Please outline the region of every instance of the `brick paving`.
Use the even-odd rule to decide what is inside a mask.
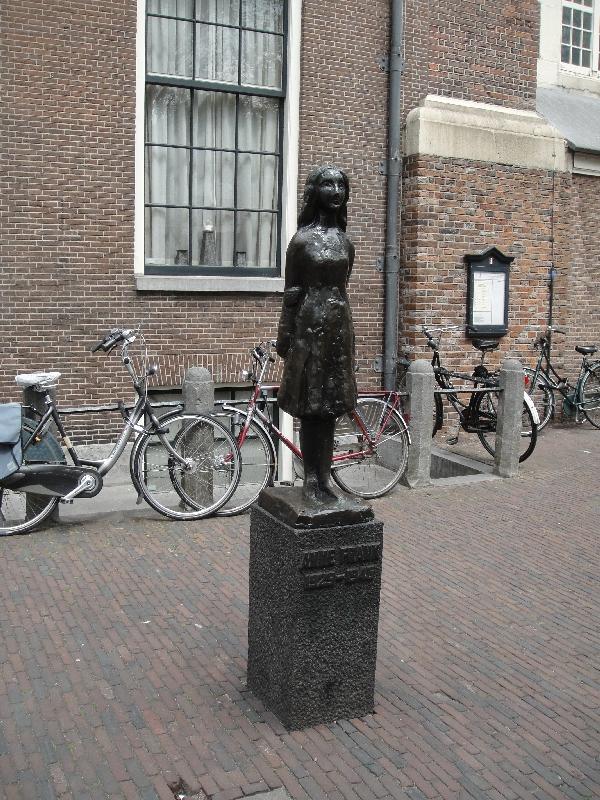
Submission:
[[[246,689],[248,517],[183,524],[125,515],[71,522],[27,536],[0,540],[0,795],[7,800],[94,799],[173,800],[174,793],[216,800],[231,800],[283,787],[294,800],[566,800],[600,798],[600,567],[598,563],[600,435],[587,427],[549,430],[517,479],[414,491],[400,488],[374,506],[386,529],[375,714],[289,734]]]

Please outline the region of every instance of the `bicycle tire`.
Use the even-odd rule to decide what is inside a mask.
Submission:
[[[381,497],[390,491],[400,480],[407,466],[409,445],[408,429],[401,415],[385,401],[377,398],[360,398],[353,413],[344,415],[337,420],[334,436],[334,461],[332,465],[332,477],[342,490],[366,499]],[[357,413],[375,444],[374,448],[365,438],[364,433],[355,418]]]
[[[540,420],[538,427],[538,433],[544,429],[554,415],[555,401],[554,393],[551,387],[538,375],[537,381],[535,381],[535,370],[528,368],[524,368],[524,372],[525,376],[524,380],[525,390],[531,398],[538,412]]]
[[[149,505],[164,516],[178,520],[196,520],[212,515],[234,494],[241,472],[241,463],[237,444],[225,426],[208,416],[180,413],[161,418],[161,435],[149,430],[139,435],[134,446],[131,459],[132,481]],[[176,461],[161,440],[160,436],[167,437],[170,445],[188,464],[186,469]]]
[[[239,514],[248,509],[257,499],[261,491],[268,485],[272,486],[277,462],[274,444],[264,427],[254,419],[250,421],[247,435],[243,444],[239,447],[239,436],[247,420],[247,413],[243,411],[222,409],[213,415],[229,430],[238,445],[241,459],[241,474],[237,487],[229,500],[215,512],[217,516],[231,516]]]
[[[434,438],[439,430],[443,427],[444,419],[443,401],[440,394],[435,393],[434,396],[433,424],[432,433],[432,438]]]
[[[600,428],[600,362],[593,365],[583,378],[581,386],[581,408],[586,418],[590,424],[596,428]]]
[[[495,444],[497,421],[497,406],[498,398],[494,392],[480,394],[474,405],[473,412],[474,416],[473,423],[474,427],[479,428],[477,435],[481,443],[490,455],[495,456]],[[527,403],[523,402],[521,443],[519,459],[520,463],[524,462],[534,451],[537,441],[537,425],[534,421],[532,412]]]

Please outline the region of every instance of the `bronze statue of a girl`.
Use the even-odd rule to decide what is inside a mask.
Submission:
[[[332,166],[323,166],[313,170],[307,178],[297,231],[287,248],[283,306],[278,330],[277,353],[286,360],[278,398],[279,407],[300,419],[300,442],[304,463],[303,496],[310,502],[330,504],[340,502],[331,478],[331,462],[336,418],[354,409],[357,397],[354,369],[354,335],[351,312],[346,291],[354,260],[354,246],[345,233],[350,182],[344,172]]]

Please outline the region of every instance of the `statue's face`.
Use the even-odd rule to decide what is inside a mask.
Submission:
[[[317,189],[318,202],[321,207],[327,210],[335,211],[342,207],[346,199],[346,191],[344,179],[338,171],[332,170],[326,170],[321,176]]]

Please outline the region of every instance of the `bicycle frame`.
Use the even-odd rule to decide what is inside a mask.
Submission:
[[[264,394],[270,389],[276,389],[278,386],[264,386],[263,382],[270,364],[274,362],[273,357],[267,352],[263,352],[260,346],[253,350],[253,356],[261,367],[259,375],[253,379],[254,385],[252,394],[245,410],[245,422],[237,439],[238,446],[241,448],[247,437],[251,421],[256,417],[262,424],[271,438],[275,438],[291,451],[297,458],[302,459],[302,453],[298,446],[277,427],[269,415],[260,409],[261,397],[267,402]],[[356,460],[364,460],[378,444],[380,439],[380,432],[384,430],[390,417],[399,404],[401,396],[395,392],[365,393],[364,397],[371,397],[377,394],[395,396],[393,403],[386,399],[388,409],[388,415],[381,423],[375,439],[371,435],[357,411],[349,412],[353,420],[357,425],[369,446],[368,452],[351,452],[333,455],[332,464]],[[224,403],[223,409],[229,411],[239,411],[236,405]]]
[[[64,410],[63,414],[85,413],[120,410],[125,420],[125,425],[117,441],[106,458],[102,460],[95,460],[80,458],[65,429],[58,409],[48,391],[44,393],[44,401],[47,408],[30,437],[23,447],[24,454],[36,438],[46,432],[51,420],[55,424],[60,434],[62,442],[75,467],[93,467],[101,477],[107,474],[119,460],[133,434],[155,433],[174,459],[183,466],[186,461],[174,450],[161,429],[161,422],[154,412],[153,407],[129,363],[125,361],[127,356],[125,347],[124,363],[132,377],[138,397],[133,407],[128,408],[120,404],[113,406],[105,406]],[[137,424],[146,415],[150,421],[145,427]],[[180,408],[180,404],[174,404]]]

